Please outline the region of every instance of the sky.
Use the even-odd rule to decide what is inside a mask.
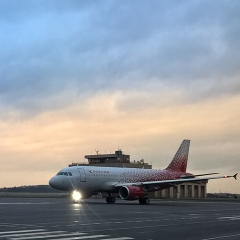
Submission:
[[[48,180],[62,168],[73,162],[85,162],[84,156],[98,150],[102,153],[111,153],[120,148],[134,160],[143,159],[157,169],[163,169],[169,164],[183,139],[191,139],[191,144],[187,171],[196,174],[215,172],[230,175],[240,171],[240,14],[240,1],[236,0],[174,0],[170,1],[146,0],[108,0],[100,1],[94,0],[70,1],[56,0],[1,0],[0,5],[0,132],[0,187],[8,187],[25,185],[48,184]],[[233,179],[211,180],[208,185],[208,192],[219,192],[240,193],[240,182]]]

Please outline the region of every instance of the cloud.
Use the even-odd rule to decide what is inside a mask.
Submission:
[[[83,92],[92,93],[105,90],[140,88],[152,83],[172,84],[185,87],[195,81],[199,81],[203,85],[214,84],[212,78],[224,81],[226,77],[235,78],[239,76],[239,33],[238,29],[239,15],[236,10],[239,6],[238,2],[230,5],[223,1],[217,6],[212,3],[204,2],[180,3],[173,1],[169,3],[153,1],[151,5],[143,1],[134,1],[130,4],[108,1],[104,4],[93,2],[86,4],[86,2],[78,3],[72,0],[68,4],[54,1],[50,3],[37,1],[33,3],[26,1],[26,6],[22,6],[3,2],[2,8],[11,14],[3,14],[1,25],[6,34],[1,41],[2,48],[1,77],[0,87],[2,98],[2,102],[24,110],[26,101],[34,103],[32,108],[41,110],[42,98],[47,98],[62,92],[67,88],[78,88],[80,96]]]

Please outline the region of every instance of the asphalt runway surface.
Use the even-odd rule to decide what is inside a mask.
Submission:
[[[217,240],[222,239],[233,240],[240,239],[240,202],[224,201],[202,201],[198,200],[192,201],[176,201],[152,200],[150,205],[139,205],[137,201],[130,202],[117,199],[116,204],[106,204],[104,199],[88,199],[83,203],[77,204],[73,204],[70,199],[62,198],[0,198],[0,239],[13,239],[17,240],[38,239],[63,239],[68,240],[72,239],[125,240],[131,239],[142,240],[157,240],[161,239],[166,240]]]

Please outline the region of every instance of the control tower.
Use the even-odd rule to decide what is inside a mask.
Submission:
[[[98,152],[97,150],[95,155],[85,155],[85,157],[88,161],[88,163],[73,163],[70,165],[68,166],[80,166],[88,164],[89,165],[93,166],[112,167],[120,167],[135,168],[139,168],[152,169],[152,165],[150,165],[147,163],[145,163],[143,159],[137,161],[137,160],[132,161],[134,162],[130,162],[130,155],[123,154],[122,150],[120,149],[119,149],[113,154],[99,154],[99,150]]]

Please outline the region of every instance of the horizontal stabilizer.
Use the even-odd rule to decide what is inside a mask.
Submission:
[[[236,181],[237,179],[237,177],[238,173],[236,173],[236,174],[232,176],[227,176],[229,177],[233,177]]]

